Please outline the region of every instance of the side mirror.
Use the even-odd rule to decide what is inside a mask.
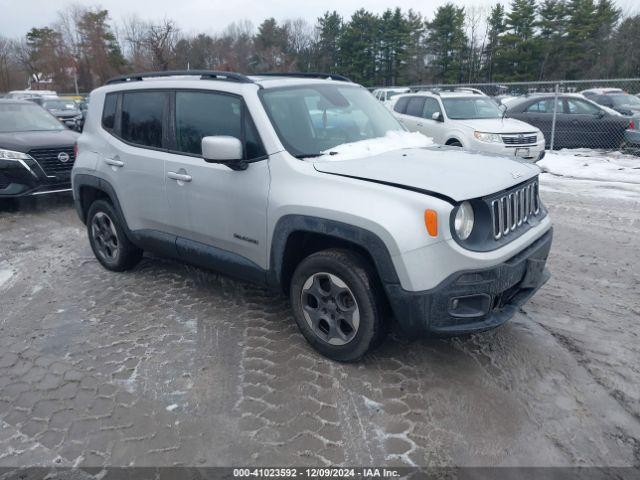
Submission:
[[[230,136],[208,136],[202,138],[201,143],[202,155],[205,161],[211,163],[218,163],[223,164],[234,170],[245,170],[248,166],[246,161],[243,158],[243,149],[241,141],[238,138]]]
[[[436,121],[443,122],[444,120],[442,116],[441,112],[434,112],[431,117],[432,119]]]

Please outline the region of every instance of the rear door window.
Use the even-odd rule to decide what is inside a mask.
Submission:
[[[394,106],[394,110],[398,113],[404,113],[407,105],[409,101],[410,97],[400,97],[396,102]]]
[[[406,114],[411,116],[420,117],[422,116],[425,101],[425,97],[411,97],[407,106],[406,110]]]
[[[136,92],[125,92],[123,95],[122,105],[121,134],[122,139],[137,145],[149,147],[160,148],[163,146],[163,121],[166,104],[167,93],[160,91],[140,91]]]

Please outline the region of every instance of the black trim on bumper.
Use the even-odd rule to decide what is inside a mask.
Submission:
[[[385,287],[396,319],[404,331],[412,335],[454,335],[465,334],[494,328],[504,323],[546,283],[551,276],[545,267],[552,241],[551,229],[540,238],[509,260],[492,268],[458,272],[450,276],[433,289],[419,292],[406,291],[396,284],[386,284]],[[481,310],[468,309],[460,314],[453,306],[466,301]]]

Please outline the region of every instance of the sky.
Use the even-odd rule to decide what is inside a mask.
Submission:
[[[112,20],[119,22],[122,18],[136,14],[144,20],[160,20],[165,17],[175,20],[184,33],[202,32],[209,33],[221,32],[229,23],[249,19],[256,27],[264,18],[273,17],[279,20],[302,17],[313,25],[316,18],[328,10],[337,10],[341,15],[348,17],[356,10],[363,7],[377,13],[398,6],[406,11],[411,8],[432,19],[433,13],[438,6],[444,4],[447,0],[246,0],[104,0],[98,1],[88,0],[77,0],[77,4],[97,5],[109,10]],[[73,2],[66,0],[0,0],[0,35],[12,38],[22,36],[33,26],[41,27],[56,21],[56,12]],[[496,0],[453,0],[453,3],[469,7],[474,6],[488,9]],[[626,12],[639,13],[640,8],[639,0],[618,0],[618,5]],[[508,4],[510,0],[504,0],[502,4]]]

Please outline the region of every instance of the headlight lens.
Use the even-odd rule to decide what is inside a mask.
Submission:
[[[20,152],[13,151],[9,150],[0,149],[0,159],[7,160],[26,160],[30,158],[31,157],[27,154]]]
[[[461,240],[466,240],[471,235],[474,224],[474,212],[472,206],[469,202],[465,201],[459,206],[454,219],[454,228],[457,235]]]
[[[474,133],[474,137],[480,141],[490,143],[503,143],[500,135],[493,133],[488,133],[476,131]]]

